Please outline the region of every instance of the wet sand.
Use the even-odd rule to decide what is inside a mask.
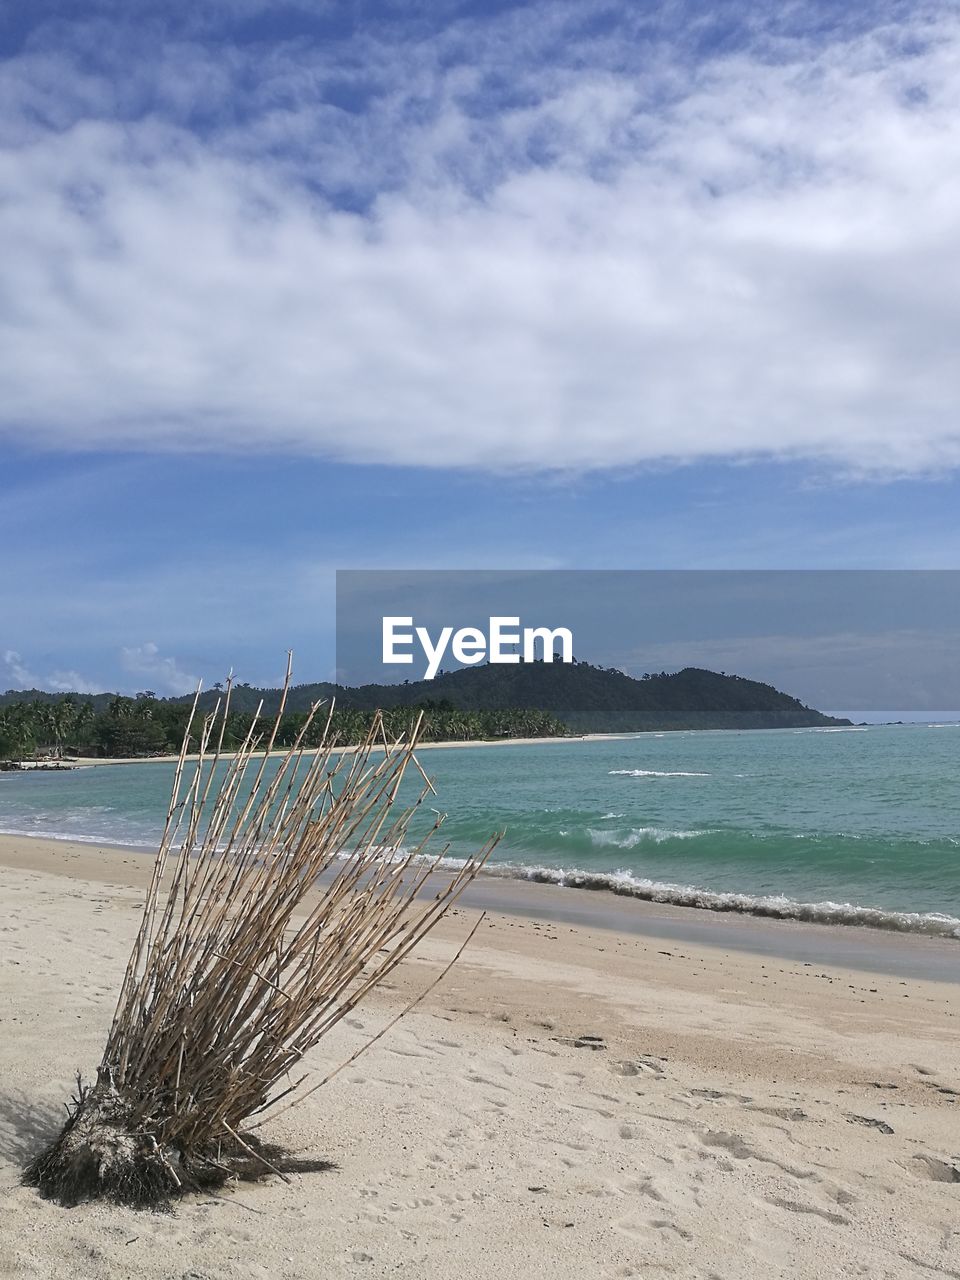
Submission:
[[[863,927],[765,919],[749,915],[648,902],[603,891],[592,891],[484,875],[468,889],[464,904],[480,910],[632,936],[783,959],[813,966],[831,965],[922,980],[960,983],[960,941]],[[103,882],[146,886],[153,857],[143,849],[129,849],[83,842],[0,834],[0,865],[48,871]]]

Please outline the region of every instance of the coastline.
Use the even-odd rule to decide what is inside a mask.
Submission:
[[[467,891],[463,905],[544,926],[572,926],[618,938],[640,938],[810,965],[831,964],[855,970],[939,983],[960,983],[960,940],[839,923],[771,919],[762,916],[677,905],[491,874],[481,875]],[[132,889],[145,887],[154,861],[149,850],[36,836],[0,834],[0,867],[55,875],[77,880]]]
[[[630,733],[598,733],[594,734],[516,738],[457,740],[419,743],[417,752],[425,750],[514,746],[549,745],[595,741],[623,740],[637,735]],[[133,757],[86,757],[66,756],[60,761],[17,761],[17,767],[22,770],[38,770],[77,769],[118,765],[161,763],[176,763],[179,759],[178,753]],[[352,754],[357,750],[355,745],[334,748],[338,754]],[[267,753],[272,757],[284,757],[289,748],[279,748]],[[198,758],[198,753],[188,753],[186,761],[195,762]],[[225,750],[220,758],[227,759],[234,757],[234,752]],[[256,752],[255,757],[260,758],[266,753]]]
[[[543,751],[478,752],[443,742],[440,755],[422,757],[422,767],[440,780],[441,798],[468,818],[451,824],[450,870],[463,850],[502,824],[509,836],[482,873],[488,895],[499,893],[510,911],[540,885],[545,910],[569,914],[575,902],[593,899],[591,908],[576,908],[581,918],[612,911],[612,900],[694,909],[702,931],[731,931],[724,918],[770,921],[777,929],[777,952],[803,933],[781,931],[795,923],[841,925],[865,940],[868,933],[913,934],[960,942],[960,914],[954,885],[953,763],[945,737],[927,742],[931,763],[923,772],[923,799],[891,815],[891,838],[868,821],[861,834],[847,800],[836,791],[834,770],[845,776],[850,761],[876,759],[868,774],[890,770],[890,743],[857,730],[815,730],[793,731],[770,742],[787,763],[769,775],[763,734],[712,737],[708,730],[670,743],[662,732],[646,743],[636,738],[550,739]],[[155,770],[105,770],[81,765],[82,776],[28,772],[0,777],[4,814],[0,834],[133,847],[149,853],[159,832],[149,813],[163,814],[165,779],[174,765]],[[818,799],[805,808],[793,783],[802,774]],[[651,914],[630,910],[628,928]],[[913,769],[911,743],[906,743],[904,768]],[[757,931],[751,927],[744,943],[751,950]],[[584,778],[597,793],[584,800]],[[882,963],[887,949],[870,957],[868,963]],[[561,742],[572,744],[565,753],[553,749]],[[939,874],[945,891],[932,892]],[[492,880],[510,881],[497,891]]]
[[[0,1110],[0,1220],[17,1229],[0,1232],[0,1274],[104,1280],[119,1274],[151,1280],[198,1274],[210,1280],[289,1280],[311,1274],[420,1280],[442,1258],[450,1280],[671,1274],[753,1280],[788,1274],[810,1280],[828,1270],[912,1279],[960,1270],[960,1239],[954,1229],[960,1146],[960,1087],[956,1052],[960,997],[955,986],[819,963],[808,964],[719,945],[561,920],[545,911],[550,898],[588,903],[589,895],[531,885],[526,915],[487,904],[489,913],[461,960],[427,999],[319,1094],[272,1123],[265,1136],[338,1167],[184,1201],[172,1218],[89,1204],[67,1212],[17,1185],[17,1170],[62,1113],[77,1067],[89,1074],[97,1062],[152,862],[141,853],[6,836],[0,840],[0,974],[5,992],[0,1057],[6,1103]],[[457,909],[390,981],[326,1039],[305,1065],[323,1073],[345,1059],[437,974],[476,918],[469,902]],[[617,902],[614,912],[680,922],[706,913]],[[856,931],[749,921],[751,931],[825,937]],[[935,939],[881,939],[894,949]]]
[[[771,726],[765,729],[735,730],[727,728],[707,728],[657,729],[581,734],[572,733],[561,736],[507,737],[488,739],[449,740],[419,743],[416,749],[418,754],[422,751],[550,745],[577,744],[589,742],[621,741],[648,736],[657,737],[672,734],[709,734],[737,732],[778,732],[782,731],[859,732],[868,726],[852,725],[835,727],[809,726]],[[163,763],[176,763],[180,757],[175,752],[156,755],[129,757],[98,757],[66,756],[60,761],[16,761],[16,767],[21,770],[38,770],[76,769],[120,765]],[[289,748],[277,748],[268,753],[254,752],[255,759],[265,755],[279,758],[287,754]],[[353,754],[357,749],[355,744],[333,748],[336,754]],[[189,763],[198,760],[198,753],[189,753],[185,758]],[[231,759],[236,752],[224,750],[220,758]]]

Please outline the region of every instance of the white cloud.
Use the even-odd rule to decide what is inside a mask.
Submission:
[[[6,649],[3,654],[3,661],[6,672],[7,688],[17,690],[44,690],[55,692],[97,693],[102,691],[102,685],[89,681],[76,671],[58,669],[45,676],[33,673],[25,663],[20,653],[12,649]]]
[[[55,669],[45,680],[44,687],[56,692],[72,692],[88,694],[95,694],[105,691],[102,684],[88,679],[73,669]]]
[[[34,688],[38,687],[38,677],[34,676],[24,664],[19,652],[8,648],[4,653],[4,664],[8,673],[7,678],[12,681],[11,688],[18,689]]]
[[[147,642],[136,647],[124,647],[121,651],[121,663],[124,670],[131,674],[146,678],[151,687],[161,695],[181,695],[193,692],[197,687],[198,679],[181,668],[175,658],[162,655],[154,642]]]
[[[303,44],[211,58],[200,45],[178,45],[134,64],[124,86],[77,68],[64,50],[37,51],[8,63],[1,88],[6,144],[0,151],[0,375],[4,388],[0,433],[52,447],[292,452],[355,461],[499,469],[592,468],[705,458],[808,458],[857,473],[914,474],[960,465],[960,369],[954,349],[960,306],[954,283],[960,271],[960,19],[944,5],[893,25],[824,42],[758,38],[753,48],[697,62],[661,46],[585,40],[545,59],[543,49],[570,18],[566,6],[549,6],[394,49],[367,36],[339,63]],[[336,83],[364,100],[362,112],[332,105]],[[199,135],[185,125],[201,109],[211,120]]]

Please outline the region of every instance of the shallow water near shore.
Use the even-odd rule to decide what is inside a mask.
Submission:
[[[489,867],[491,874],[589,888],[661,902],[779,918],[854,924],[960,938],[960,726],[904,725],[831,730],[726,731],[636,735],[619,739],[442,751],[423,758],[438,790],[437,806],[449,815],[443,831],[452,858],[465,855],[498,829],[506,833]],[[161,831],[172,774],[170,764],[147,763],[58,773],[7,774],[0,777],[0,831],[150,849]]]

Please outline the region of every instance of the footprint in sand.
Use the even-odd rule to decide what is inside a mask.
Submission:
[[[433,1055],[418,1050],[406,1049],[396,1045],[387,1045],[387,1051],[397,1056],[411,1058],[427,1058]]]
[[[509,1086],[480,1075],[476,1073],[468,1073],[463,1077],[470,1083],[481,1084],[503,1090],[507,1090]]]
[[[837,1225],[849,1225],[850,1219],[844,1215],[817,1207],[775,1196],[765,1198],[769,1204],[794,1213],[811,1215],[816,1216],[830,1223]]]
[[[692,1240],[691,1233],[680,1227],[674,1222],[666,1218],[648,1219],[643,1219],[633,1216],[628,1216],[612,1223],[613,1230],[635,1241],[650,1242],[651,1232],[670,1232],[685,1240]]]
[[[550,1037],[557,1043],[576,1048],[597,1051],[605,1051],[607,1046],[602,1037],[584,1034],[574,1037]]]
[[[915,1164],[914,1172],[918,1172],[920,1176],[936,1182],[949,1183],[960,1183],[960,1168],[943,1160],[924,1154],[919,1154],[913,1157]]]
[[[751,1113],[767,1115],[784,1120],[795,1122],[804,1121],[810,1118],[803,1110],[797,1107],[783,1107],[753,1105],[748,1108]]]
[[[608,1069],[612,1074],[627,1077],[642,1075],[652,1075],[660,1079],[665,1074],[663,1064],[665,1060],[646,1057],[642,1057],[637,1059],[616,1061],[608,1063]]]
[[[708,1088],[692,1088],[688,1091],[691,1096],[710,1101],[733,1101],[745,1104],[751,1103],[752,1099],[750,1096]]]
[[[709,1147],[719,1147],[727,1151],[735,1160],[747,1160],[752,1159],[762,1163],[771,1165],[798,1179],[812,1179],[819,1182],[819,1176],[812,1170],[799,1168],[780,1161],[750,1146],[740,1135],[724,1131],[707,1130],[699,1135],[702,1144]]]
[[[856,1124],[866,1127],[875,1129],[880,1133],[886,1135],[893,1135],[894,1129],[884,1121],[875,1118],[862,1116],[854,1113],[849,1113],[846,1117],[847,1123]]]

